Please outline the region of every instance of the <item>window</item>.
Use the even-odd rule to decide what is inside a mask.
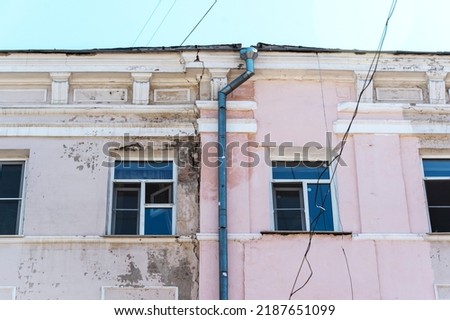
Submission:
[[[130,161],[116,161],[114,172],[111,234],[118,235],[172,235],[175,231],[174,220],[175,208],[174,201],[175,197],[174,192],[174,167],[172,162]]]
[[[450,232],[450,159],[423,159],[424,179],[431,229],[432,232]]]
[[[24,162],[0,162],[0,235],[15,235],[19,234],[19,230],[21,214],[23,187],[23,180]]]
[[[328,167],[324,166],[324,162],[286,162],[274,161],[272,170],[273,178],[272,185],[273,199],[274,229],[280,231],[333,231],[334,227],[332,201],[332,194],[330,186],[330,175]]]

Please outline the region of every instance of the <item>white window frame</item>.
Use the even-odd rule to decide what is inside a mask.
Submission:
[[[278,217],[276,211],[281,209],[277,207],[275,207],[276,202],[275,197],[276,199],[276,191],[283,191],[298,190],[299,195],[299,199],[301,193],[301,199],[303,202],[303,208],[298,208],[298,210],[303,210],[305,217],[304,219],[305,223],[305,232],[308,228],[309,224],[309,215],[307,212],[307,206],[305,206],[305,202],[304,200],[305,194],[304,190],[305,184],[303,183],[282,183],[286,185],[292,185],[290,186],[276,186],[274,185],[278,182],[272,182],[272,196],[274,200],[273,201],[273,217],[274,230],[278,230]],[[294,208],[290,210],[296,210],[296,208]],[[300,190],[301,187],[301,192]]]
[[[271,205],[272,214],[271,221],[273,231],[280,231],[282,230],[277,230],[276,225],[275,204],[274,199],[275,184],[294,184],[301,185],[303,190],[303,197],[304,205],[306,230],[298,230],[301,231],[310,231],[310,214],[308,192],[308,184],[330,184],[330,197],[331,203],[333,224],[334,230],[329,232],[340,232],[340,223],[338,215],[337,201],[335,189],[335,184],[336,176],[332,182],[330,178],[317,180],[318,179],[271,179],[271,192],[272,196],[270,205]],[[334,172],[334,163],[328,167],[330,175]],[[270,175],[273,176],[273,165],[270,168]],[[290,162],[290,160],[271,160],[274,161],[283,161]]]
[[[176,227],[176,203],[177,191],[176,193],[177,185],[177,167],[175,161],[172,159],[171,158],[163,161],[172,162],[172,179],[114,179],[114,165],[111,169],[111,187],[109,201],[110,206],[109,213],[108,234],[115,236],[167,236],[165,235],[144,235],[145,227],[145,208],[172,208],[172,231],[171,235],[176,235],[177,228]],[[114,222],[115,196],[114,192],[116,183],[131,184],[140,184],[139,189],[139,232],[135,235],[118,235],[113,232]],[[145,183],[172,183],[172,204],[145,204]],[[160,160],[149,160],[125,159],[122,161],[162,161]]]
[[[0,235],[0,237],[17,236],[23,235],[23,222],[24,218],[25,198],[25,190],[27,175],[27,159],[19,158],[0,158],[0,165],[5,164],[22,164],[22,172],[21,179],[20,192],[21,198],[2,198],[2,200],[20,200],[20,206],[18,215],[17,220],[16,233],[8,235]]]

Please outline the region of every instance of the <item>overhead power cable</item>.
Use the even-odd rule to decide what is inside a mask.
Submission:
[[[146,46],[148,46],[153,39],[154,37],[158,32],[160,28],[165,21],[168,16],[172,10],[175,5],[177,1],[178,0],[174,0],[171,6],[156,29],[155,30],[150,39],[147,43]]]
[[[190,36],[198,26],[208,14],[215,5],[216,4],[218,0],[215,0],[214,2],[205,13],[202,17],[193,28],[181,43],[180,45],[181,47]]]
[[[144,30],[151,19],[160,5],[162,1],[163,0],[159,0],[156,6],[152,12],[142,28],[134,41],[132,45],[133,48],[134,46]]]

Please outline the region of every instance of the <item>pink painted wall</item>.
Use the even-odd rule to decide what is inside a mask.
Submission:
[[[344,166],[339,166],[336,179],[338,213],[343,231],[359,234],[402,234],[428,232],[428,225],[417,139],[392,134],[388,135],[360,134],[349,136],[343,155]],[[272,216],[271,165],[263,147],[254,150],[260,159],[259,165],[249,168],[238,167],[239,161],[248,159],[239,152],[233,152],[233,166],[229,171],[228,201],[229,205],[229,233],[238,239],[229,241],[229,294],[231,299],[288,299],[297,272],[308,243],[308,234],[275,235],[265,234],[257,240],[249,240],[246,234],[259,235],[262,231],[273,230]],[[307,285],[292,298],[301,299],[435,299],[429,243],[421,241],[384,240],[380,238],[355,239],[351,236],[315,235],[308,256],[314,274]],[[244,142],[248,139],[261,143],[268,133],[275,143],[291,142],[295,146],[302,146],[312,141],[325,145],[327,130],[332,131],[334,121],[338,119],[337,106],[340,101],[355,101],[354,83],[325,81],[322,88],[320,82],[285,80],[269,81],[261,80],[254,83],[254,100],[258,103],[254,115],[258,125],[257,134],[228,134],[228,141]],[[201,168],[201,210],[200,233],[217,233],[217,168]],[[218,299],[217,241],[200,239],[200,299]],[[202,134],[202,144],[216,139],[214,134]],[[304,265],[298,285],[308,277],[308,267]],[[342,137],[333,134],[332,148]],[[349,261],[347,266],[343,249]],[[229,112],[230,118],[234,118],[233,112]]]
[[[419,241],[353,240],[349,236],[315,235],[308,256],[313,274],[307,285],[292,296],[292,299],[434,299],[433,274],[429,257],[430,248],[428,243]],[[308,243],[308,235],[265,235],[261,240],[251,241],[232,241],[230,245],[230,270],[229,274],[230,284],[230,299],[288,299]],[[200,258],[200,299],[218,299],[218,274],[215,261],[213,252],[217,252],[217,243],[210,241],[201,242]],[[310,273],[305,261],[295,289],[304,284]],[[347,257],[348,269],[344,254],[343,249]],[[208,276],[208,287],[205,283]],[[206,255],[212,259],[205,259]]]
[[[400,144],[400,139],[398,135],[354,135],[356,158],[356,172],[358,179],[358,184],[360,204],[361,231],[369,233],[388,233],[392,232],[403,233],[410,231],[404,183],[403,178],[403,170],[401,165]]]

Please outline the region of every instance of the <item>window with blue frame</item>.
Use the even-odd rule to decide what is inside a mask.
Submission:
[[[332,202],[332,197],[330,183],[330,173],[326,163],[322,162],[274,161],[272,169],[273,213],[275,230],[280,231],[334,231],[334,224]]]
[[[174,174],[174,169],[173,162],[167,161],[162,162],[142,161],[116,161],[114,171],[111,234],[116,235],[171,235],[175,233]]]
[[[431,230],[433,232],[450,232],[450,159],[423,159],[424,179],[428,208]]]

